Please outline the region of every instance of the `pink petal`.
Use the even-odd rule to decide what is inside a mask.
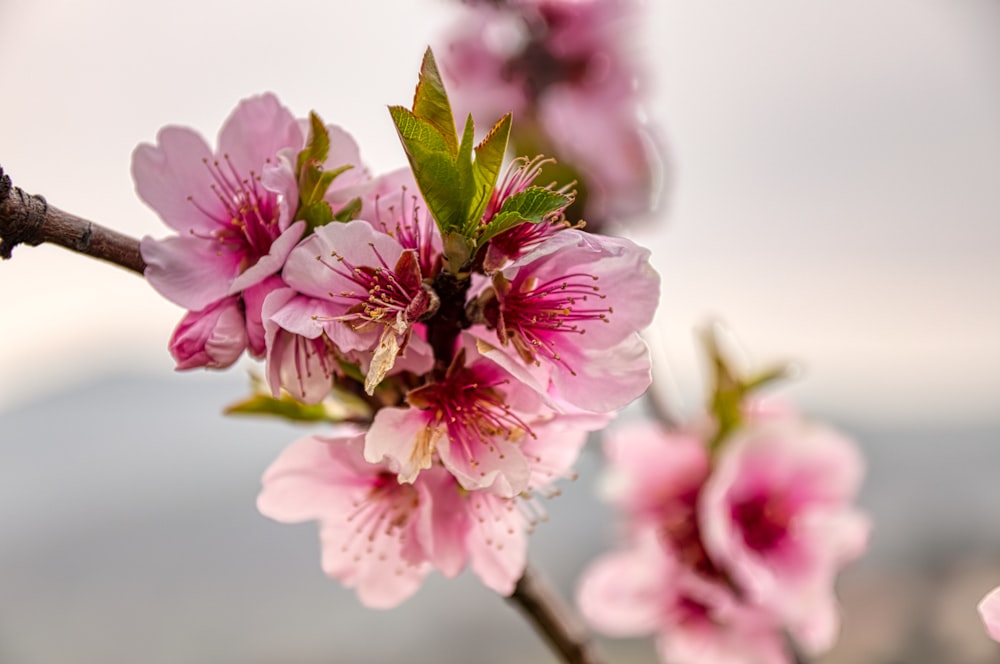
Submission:
[[[617,637],[646,635],[656,631],[660,624],[664,607],[670,603],[672,595],[668,581],[669,568],[665,554],[658,551],[654,543],[633,547],[604,555],[586,569],[579,583],[576,601],[585,620],[604,634]]]
[[[266,349],[266,334],[262,314],[263,304],[266,298],[271,292],[284,287],[284,283],[279,277],[275,276],[247,289],[243,292],[242,297],[244,303],[248,344],[251,354],[258,358],[264,356]]]
[[[294,523],[327,517],[340,518],[352,512],[354,503],[351,487],[364,487],[366,483],[350,456],[360,456],[360,448],[363,443],[363,434],[347,430],[340,435],[326,438],[308,437],[299,440],[286,448],[264,473],[262,480],[262,489],[257,500],[258,510],[265,516],[284,523]]]
[[[346,223],[331,223],[319,228],[289,254],[284,271],[284,278],[289,285],[304,294],[323,299],[330,299],[342,305],[344,311],[355,304],[355,300],[336,297],[342,291],[353,292],[358,291],[358,285],[344,275],[345,267],[335,256],[341,256],[353,266],[382,267],[382,259],[389,268],[394,267],[404,249],[390,236],[373,228],[367,221],[356,220]]]
[[[398,538],[378,536],[369,544],[371,551],[358,560],[356,551],[349,549],[345,550],[344,542],[359,535],[350,524],[324,522],[321,526],[323,569],[326,574],[341,581],[346,587],[355,588],[359,599],[364,606],[375,609],[383,609],[396,607],[415,593],[430,570],[430,565],[426,563],[413,563],[404,558]]]
[[[526,525],[524,517],[519,510],[515,499],[500,497],[481,492],[474,492],[467,498],[474,525],[469,534],[469,548],[472,569],[484,584],[498,593],[506,596],[511,594],[526,565],[527,538],[525,531]]]
[[[242,100],[223,124],[218,137],[218,154],[220,158],[227,156],[240,177],[247,177],[252,173],[258,176],[262,175],[265,163],[274,162],[279,151],[289,147],[300,151],[304,145],[304,137],[294,116],[280,103],[275,95],[268,93]]]
[[[227,296],[231,282],[239,272],[240,255],[224,253],[220,255],[217,245],[192,236],[173,236],[161,240],[145,237],[140,244],[141,253],[147,265],[144,274],[149,283],[162,295],[171,301],[193,311],[198,311]]]
[[[140,144],[132,154],[132,174],[139,197],[155,210],[164,222],[176,231],[185,234],[192,230],[205,233],[217,230],[219,222],[212,215],[224,220],[225,212],[210,187],[213,181],[210,171],[203,164],[203,160],[214,160],[211,150],[201,136],[187,128],[169,126],[160,130],[157,137],[158,145]]]
[[[394,472],[398,472],[400,482],[413,482],[421,471],[430,467],[434,443],[447,434],[431,429],[427,414],[415,408],[383,408],[377,412],[366,436],[364,454],[366,460],[371,463],[386,463]]]
[[[551,378],[555,394],[577,407],[596,412],[608,412],[622,408],[644,394],[651,383],[651,362],[647,346],[638,334],[632,334],[613,347],[599,350],[594,348],[566,347],[561,354],[566,364],[554,363]]]
[[[286,260],[293,249],[301,238],[305,230],[305,221],[300,220],[288,227],[272,244],[267,255],[260,258],[255,265],[249,267],[232,282],[228,294],[235,294],[260,282],[272,275],[282,270]]]
[[[977,607],[979,613],[987,632],[992,639],[996,641],[1000,641],[1000,586],[989,592],[980,602]]]
[[[454,478],[440,466],[435,466],[422,473],[416,485],[421,494],[421,503],[431,507],[421,511],[422,518],[418,532],[422,547],[431,563],[447,577],[454,577],[464,568],[468,557],[468,539],[472,523],[466,508],[466,500]]]

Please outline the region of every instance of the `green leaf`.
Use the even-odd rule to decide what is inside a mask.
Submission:
[[[404,150],[408,150],[409,146],[416,144],[431,152],[439,152],[453,159],[457,153],[457,146],[453,149],[449,146],[448,142],[439,132],[433,124],[417,116],[411,111],[401,106],[389,106],[390,113],[404,146]]]
[[[506,199],[498,212],[482,230],[478,239],[477,246],[481,247],[489,240],[499,234],[522,223],[540,223],[550,215],[565,207],[572,202],[572,197],[543,187],[530,187]]]
[[[306,235],[312,232],[317,228],[323,226],[335,220],[335,217],[329,204],[325,200],[321,200],[304,205],[301,204],[297,216],[307,222],[307,228]]]
[[[324,163],[327,158],[330,144],[328,133],[321,119],[315,112],[310,112],[310,132],[305,149],[300,152],[297,159],[297,170],[300,175],[307,163],[312,162]]]
[[[340,222],[345,222],[353,220],[357,218],[362,208],[362,202],[359,196],[348,202],[333,215],[333,220]]]
[[[467,117],[463,133],[462,139],[455,162],[458,182],[459,195],[463,205],[463,223],[461,227],[466,237],[475,237],[480,223],[480,218],[473,218],[471,213],[476,197],[476,186],[473,163],[474,124],[471,114]]]
[[[454,119],[448,97],[431,49],[427,48],[423,57],[418,83],[415,91],[413,103],[413,114],[433,126],[446,143],[449,153],[454,157],[458,152],[458,146]]]
[[[502,166],[508,143],[511,127],[511,114],[507,113],[493,126],[488,134],[475,149],[475,161],[473,165],[473,171],[476,191],[486,193],[473,202],[470,211],[470,217],[478,222],[481,218],[490,199]]]
[[[323,404],[308,405],[297,401],[287,396],[277,399],[268,395],[256,394],[243,401],[228,406],[225,410],[225,414],[246,415],[266,415],[280,417],[287,420],[302,422],[339,421],[339,417],[334,419]]]

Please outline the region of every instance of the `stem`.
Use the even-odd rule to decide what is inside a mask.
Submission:
[[[546,579],[528,566],[516,585],[514,592],[506,599],[518,607],[539,633],[566,664],[604,664],[604,658],[598,651],[586,629]]]
[[[461,331],[470,325],[466,315],[465,304],[467,294],[471,281],[467,278],[461,279],[446,271],[442,271],[434,279],[433,288],[440,300],[440,307],[427,325],[428,341],[431,346],[440,372],[448,368],[453,358],[456,341]]]
[[[19,244],[37,246],[43,243],[53,243],[76,252],[109,262],[142,275],[146,265],[140,253],[138,240],[103,227],[95,223],[50,206],[42,196],[28,194],[18,187],[12,185],[11,179],[0,166],[0,258],[10,259],[13,248]]]

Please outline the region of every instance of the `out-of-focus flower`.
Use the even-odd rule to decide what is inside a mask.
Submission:
[[[500,2],[472,2],[464,21],[454,29],[441,63],[451,85],[453,101],[462,114],[470,112],[483,123],[511,111],[516,119],[512,141],[518,154],[549,154],[578,179],[579,201],[588,223],[599,229],[610,221],[628,221],[651,210],[662,189],[662,166],[655,138],[643,119],[637,87],[638,71],[629,49],[637,9],[634,0],[508,0]]]
[[[607,488],[611,498],[627,516],[628,540],[624,549],[601,558],[585,576],[580,589],[580,605],[595,627],[613,634],[655,633],[664,662],[727,662],[751,664],[777,664],[789,661],[782,642],[786,630],[805,651],[817,655],[832,646],[839,622],[834,586],[840,569],[864,551],[869,527],[867,519],[853,506],[862,473],[862,460],[852,443],[834,431],[806,421],[787,408],[777,412],[745,418],[711,451],[715,428],[707,419],[691,429],[668,432],[650,423],[623,429],[610,436],[606,448],[610,466]]]
[[[833,583],[842,567],[865,551],[869,528],[868,520],[853,506],[862,477],[863,463],[854,444],[832,430],[796,417],[771,417],[737,430],[724,447],[701,495],[700,524],[705,547],[716,564],[725,569],[751,602],[768,608],[780,616],[801,645],[812,654],[831,648],[840,625]]]
[[[1000,586],[989,592],[980,602],[977,608],[986,630],[989,636],[994,640],[1000,642]]]

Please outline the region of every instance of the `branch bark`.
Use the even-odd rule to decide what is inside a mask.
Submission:
[[[49,205],[43,196],[26,194],[22,189],[13,185],[10,178],[0,166],[0,258],[10,259],[13,248],[19,244],[37,246],[43,243],[52,243],[82,254],[106,261],[142,275],[146,266],[140,252],[138,240]]]
[[[589,633],[550,584],[529,566],[521,577],[508,601],[517,606],[537,631],[566,664],[605,664],[604,656],[597,649]]]

